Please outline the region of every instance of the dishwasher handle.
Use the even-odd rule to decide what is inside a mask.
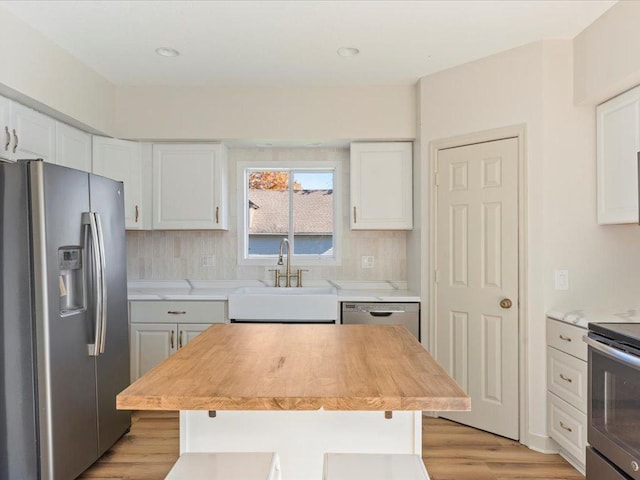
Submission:
[[[401,313],[403,312],[393,311],[369,311],[368,314],[374,317],[388,317],[392,315],[394,313]]]

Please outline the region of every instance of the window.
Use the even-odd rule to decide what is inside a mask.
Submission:
[[[242,184],[243,199],[242,206],[243,217],[240,221],[241,249],[240,263],[273,265],[278,256],[281,242],[286,238],[289,242],[292,264],[336,264],[338,260],[337,251],[339,210],[336,190],[337,174],[337,165],[327,162],[318,167],[301,162],[293,168],[268,165],[239,165],[239,177]]]

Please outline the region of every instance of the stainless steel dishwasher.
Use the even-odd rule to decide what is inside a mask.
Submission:
[[[388,324],[403,325],[420,341],[421,340],[420,329],[420,303],[393,303],[379,302],[371,303],[349,302],[343,302],[341,310],[341,324],[363,324],[384,325]]]

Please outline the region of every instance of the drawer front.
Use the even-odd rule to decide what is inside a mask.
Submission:
[[[547,343],[548,345],[581,359],[587,362],[587,346],[582,337],[587,334],[587,330],[552,319],[547,319]]]
[[[548,347],[547,352],[547,373],[548,389],[583,413],[587,412],[587,363],[552,347]]]
[[[209,324],[214,323],[223,323],[226,321],[225,308],[226,302],[220,301],[135,301],[131,303],[131,323],[205,323]]]
[[[556,396],[552,393],[548,393],[548,419],[549,434],[560,446],[584,466],[585,462],[585,450],[587,442],[587,416]]]

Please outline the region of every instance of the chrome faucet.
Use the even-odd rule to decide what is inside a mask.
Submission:
[[[286,277],[286,282],[285,286],[290,288],[291,284],[290,257],[290,246],[289,242],[287,238],[283,238],[280,243],[279,248],[279,256],[278,260],[277,265],[282,266],[283,264],[283,252],[285,244],[287,248],[287,258],[285,275]],[[279,277],[277,282],[277,286],[279,286]]]

